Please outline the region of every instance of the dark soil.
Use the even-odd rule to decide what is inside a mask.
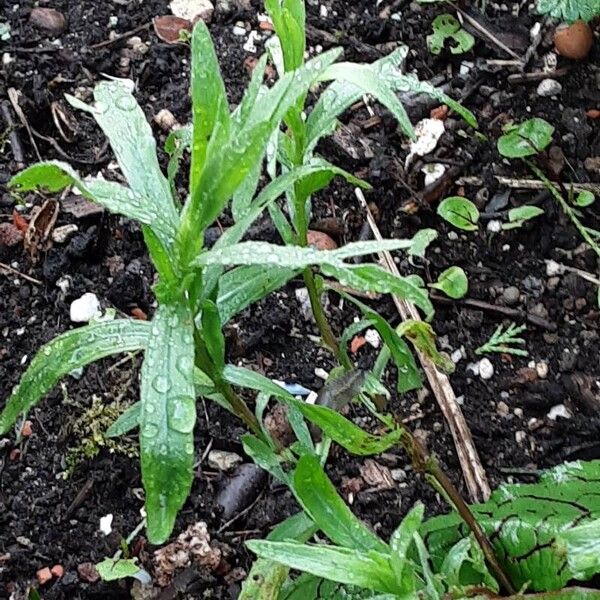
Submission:
[[[537,83],[508,84],[507,76],[519,72],[502,51],[480,39],[469,55],[431,57],[425,45],[432,18],[441,10],[398,1],[329,2],[325,18],[310,1],[311,47],[328,47],[331,35],[338,37],[348,60],[373,60],[399,42],[410,46],[406,70],[439,82],[476,114],[487,141],[480,140],[453,114],[446,121],[447,132],[431,156],[448,167],[445,189],[423,190],[422,161],[403,170],[408,145],[387,113],[375,105],[376,120],[361,106],[344,117],[346,126],[373,151],[369,157],[350,156],[347,143],[327,139],[321,153],[374,184],[367,200],[376,203],[384,236],[407,236],[424,226],[437,228],[441,235],[417,270],[428,282],[453,263],[463,267],[471,280],[468,298],[488,302],[490,310],[440,301],[434,324],[444,350],[465,349],[452,380],[491,484],[496,485],[524,469],[535,469],[568,460],[600,458],[598,333],[599,317],[596,286],[570,273],[552,279],[546,273],[547,258],[597,275],[597,258],[547,194],[531,191],[506,193],[493,176],[530,177],[523,167],[500,160],[494,145],[504,123],[541,115],[556,126],[555,143],[566,157],[562,181],[598,182],[598,173],[584,169],[584,160],[600,156],[600,127],[584,111],[600,107],[599,46],[584,63],[558,62],[569,71],[559,79],[564,89],[558,100],[536,95]],[[87,367],[82,378],[68,377],[30,415],[33,435],[16,443],[14,435],[0,441],[0,598],[21,598],[41,568],[62,565],[66,575],[39,588],[45,599],[130,598],[129,583],[87,583],[83,565],[112,555],[140,521],[141,483],[136,458],[101,447],[95,457],[78,461],[70,477],[63,478],[94,398],[124,405],[136,399],[139,356],[126,361],[116,357]],[[134,79],[137,97],[149,119],[167,107],[181,123],[189,121],[188,48],[160,42],[149,25],[153,17],[167,12],[166,2],[147,0],[142,3],[55,0],[41,3],[63,12],[68,24],[58,43],[28,23],[33,0],[3,4],[0,20],[11,24],[11,39],[0,43],[0,52],[11,58],[1,68],[0,101],[18,124],[8,99],[9,87],[21,92],[21,106],[33,130],[41,159],[66,159],[84,173],[108,172],[112,156],[100,131],[85,114],[73,113],[78,126],[73,142],[62,138],[53,121],[51,104],[67,109],[63,93],[89,93],[103,74]],[[62,209],[57,224],[75,223],[79,231],[65,244],[56,244],[33,262],[21,245],[0,247],[0,261],[35,281],[4,270],[0,282],[0,398],[6,398],[40,345],[70,327],[69,304],[85,292],[95,292],[103,304],[126,315],[137,309],[153,314],[153,272],[137,225],[104,213],[77,218]],[[240,578],[253,560],[242,544],[246,538],[263,536],[296,507],[288,491],[271,481],[250,509],[225,526],[214,498],[226,476],[201,463],[191,496],[177,523],[177,533],[198,521],[206,521],[213,540],[223,545],[229,566],[214,574],[188,568],[160,598],[237,598]],[[232,357],[275,378],[319,389],[315,368],[331,369],[331,357],[306,336],[316,332],[301,316],[292,285],[244,313],[228,333]],[[386,537],[416,500],[424,501],[432,514],[446,507],[409,465],[400,451],[376,459],[399,479],[391,490],[375,490],[360,479],[362,462],[335,449],[328,469],[346,494],[356,485],[352,509]],[[489,214],[536,199],[546,214],[520,229],[498,233],[457,234],[435,214],[435,205],[445,195],[463,192]],[[217,8],[211,27],[232,104],[239,101],[248,77],[244,39],[233,34],[233,25],[240,20],[257,29],[259,3],[254,0],[250,11],[234,0],[229,12]],[[423,436],[463,492],[464,488],[452,439],[431,393],[393,399],[392,408]],[[495,375],[485,382],[466,368],[480,358],[473,353],[505,318],[498,310],[513,285],[520,292],[511,308],[519,325],[528,313],[539,319],[525,333],[530,357],[491,354]],[[349,186],[336,183],[316,199],[315,220],[334,217],[344,230],[338,242],[356,240],[366,220]],[[208,446],[244,454],[238,441],[243,428],[215,406],[200,407],[197,433],[198,459]],[[517,18],[490,6],[488,16],[497,36],[521,55],[529,46],[529,31],[537,20],[523,9]],[[0,223],[11,223],[15,199],[2,187],[20,166],[5,123],[0,128]],[[137,34],[147,46],[142,54],[125,41],[92,47],[109,39],[109,17],[118,17],[114,31],[119,34],[147,25]],[[543,56],[552,49],[549,26],[526,71],[541,71]],[[337,328],[352,322],[354,315],[333,296],[329,309]],[[38,160],[25,128],[17,127],[26,165]],[[153,548],[134,540],[133,548],[150,571]],[[99,530],[99,518],[114,514],[113,533],[106,538]],[[548,419],[551,406],[565,404],[571,418]],[[393,321],[398,319],[391,301],[381,300],[376,308]],[[409,109],[415,122],[436,105],[419,104]],[[597,208],[583,210],[586,224],[598,227]],[[357,358],[367,364],[373,353],[363,348]],[[460,177],[479,177],[479,183],[456,184]],[[155,126],[156,136],[163,142],[166,134]],[[19,208],[28,217],[32,205]],[[133,440],[124,450],[135,451]]]

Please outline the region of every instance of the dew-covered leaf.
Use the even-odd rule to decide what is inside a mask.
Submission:
[[[107,430],[104,437],[111,438],[118,437],[126,434],[137,427],[139,425],[142,405],[139,401],[130,406],[117,418]]]
[[[84,109],[92,115],[107,137],[121,170],[134,194],[140,201],[145,203],[154,216],[153,221],[162,219],[172,231],[178,227],[179,219],[178,212],[172,197],[169,182],[161,172],[156,153],[156,143],[150,126],[142,110],[129,88],[119,80],[101,81],[94,89],[94,105],[86,105],[70,96],[66,98],[77,108]]]
[[[171,534],[177,513],[187,499],[193,479],[194,442],[193,433],[196,417],[196,406],[194,382],[193,318],[185,304],[160,305],[151,324],[152,330],[141,371],[141,394],[142,409],[140,421],[140,450],[142,474],[146,498],[147,530],[149,540],[154,544],[163,543]]]
[[[300,544],[291,542],[277,542],[258,540],[246,541],[247,547],[260,557],[275,561],[294,569],[327,579],[350,585],[354,585],[386,593],[391,593],[397,590],[394,574],[389,563],[389,555],[372,550],[359,553],[352,549],[325,545],[321,544],[317,545]]]
[[[29,410],[65,375],[90,363],[113,354],[146,349],[150,334],[150,325],[146,322],[134,320],[115,320],[94,323],[62,334],[42,347],[35,356],[8,400],[0,416],[0,435],[6,433],[14,423],[20,414]]]

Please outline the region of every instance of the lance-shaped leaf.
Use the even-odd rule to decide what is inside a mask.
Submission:
[[[150,126],[142,110],[132,93],[124,83],[117,80],[100,82],[94,89],[95,105],[88,105],[71,96],[66,97],[74,107],[90,112],[109,140],[118,163],[134,195],[147,204],[148,209],[153,215],[155,220],[163,219],[173,231],[178,227],[178,213],[172,197],[169,182],[161,172],[156,153],[156,143]]]
[[[416,278],[398,276],[376,265],[336,265],[331,263],[323,263],[322,270],[326,276],[334,277],[343,285],[366,292],[389,293],[413,303],[424,311],[427,318],[432,317],[434,310],[426,289],[421,286]]]
[[[190,190],[193,195],[198,184],[205,163],[208,143],[218,123],[219,133],[223,142],[229,137],[230,120],[229,107],[225,88],[211,36],[205,23],[200,19],[192,32],[192,54],[191,87],[193,123],[191,167],[190,176]]]
[[[351,511],[339,495],[323,469],[319,460],[316,456],[307,454],[300,458],[296,467],[293,479],[295,492],[303,507],[313,520],[334,544],[348,548],[353,548],[360,551],[376,550],[383,553],[389,553],[390,548],[358,519]]]
[[[267,269],[258,265],[248,265],[233,269],[222,275],[219,281],[219,291],[217,299],[217,305],[221,321],[224,324],[237,314],[253,303],[264,298],[274,291],[282,287],[300,271],[296,269],[280,268],[271,268]]]
[[[305,22],[306,18],[304,2],[297,0],[265,0],[265,7],[274,24],[275,30],[282,46],[285,68],[286,72],[293,71],[303,64],[304,59],[306,39],[305,30]]]
[[[323,265],[344,266],[343,259],[371,254],[381,251],[388,251],[411,248],[412,240],[384,240],[382,241],[354,242],[336,250],[322,251],[307,247],[291,246],[280,246],[264,242],[244,242],[223,248],[217,248],[199,255],[194,261],[194,266],[218,265],[227,266],[260,264],[270,266],[299,269],[312,265]]]
[[[54,193],[72,185],[80,191],[84,197],[103,206],[113,213],[122,215],[135,220],[152,228],[163,243],[170,244],[174,238],[176,230],[174,225],[168,220],[163,219],[160,214],[156,212],[146,198],[115,182],[98,179],[83,179],[69,164],[59,161],[48,161],[33,165],[14,176],[9,183],[9,187],[22,192],[40,189]]]
[[[185,502],[192,484],[194,451],[193,432],[196,416],[194,371],[193,318],[184,303],[160,306],[152,322],[152,331],[141,372],[141,395],[140,450],[142,474],[146,497],[147,529],[149,540],[155,544],[163,543],[170,535],[178,512]]]
[[[248,116],[244,128],[234,130],[225,142],[220,134],[218,122],[207,149],[206,163],[189,201],[184,208],[180,230],[178,234],[179,244],[183,264],[189,263],[202,247],[202,238],[200,234],[221,212],[236,190],[264,155],[269,138],[290,108],[303,95],[322,73],[339,55],[339,50],[332,50],[311,61],[293,73],[285,75],[261,97],[261,101],[256,103]]]
[[[294,569],[312,574],[316,576],[346,584],[354,585],[386,593],[394,593],[397,589],[394,574],[389,563],[389,555],[372,550],[358,554],[354,549],[320,545],[312,545],[289,542],[278,542],[254,540],[245,543],[249,549],[260,557],[275,561]]]
[[[148,323],[132,320],[117,320],[94,323],[65,333],[60,335],[42,347],[33,359],[18,385],[12,393],[0,416],[0,435],[5,434],[14,423],[20,414],[29,410],[65,375],[92,362],[113,354],[144,349],[147,345],[150,334],[150,327]]]

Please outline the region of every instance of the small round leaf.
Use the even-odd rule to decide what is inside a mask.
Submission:
[[[594,203],[595,199],[594,195],[591,191],[585,190],[579,193],[575,198],[574,202],[577,206],[582,207],[586,207]]]
[[[430,287],[440,290],[452,299],[459,299],[465,296],[468,290],[468,279],[463,269],[457,266],[453,266],[441,273],[436,283],[430,285]]]
[[[532,118],[516,126],[511,127],[504,135],[499,138],[497,146],[500,154],[508,158],[521,158],[537,154],[542,151],[551,143],[555,128],[542,118]]]
[[[444,219],[456,227],[463,230],[470,231],[475,231],[478,229],[479,211],[473,202],[461,196],[455,196],[444,199],[438,206],[437,213]]]

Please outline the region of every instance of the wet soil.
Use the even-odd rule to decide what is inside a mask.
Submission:
[[[370,151],[355,153],[339,138],[323,141],[320,151],[329,159],[369,180],[375,189],[366,198],[377,206],[384,236],[408,236],[421,227],[434,227],[441,233],[422,263],[399,265],[431,282],[449,265],[463,266],[470,279],[468,299],[482,301],[486,308],[439,300],[434,324],[444,350],[462,353],[451,380],[493,486],[522,472],[579,458],[600,458],[598,332],[600,315],[595,286],[574,274],[547,275],[546,259],[598,274],[597,260],[547,193],[502,187],[495,177],[530,178],[524,167],[501,160],[494,147],[504,123],[541,115],[556,126],[554,141],[564,155],[563,181],[599,182],[599,171],[585,169],[584,160],[600,156],[600,127],[584,113],[600,106],[599,46],[582,64],[559,59],[563,91],[557,99],[538,96],[535,82],[508,83],[508,76],[520,72],[502,50],[478,37],[474,51],[464,56],[428,54],[425,38],[439,9],[401,2],[338,2],[308,3],[311,52],[338,39],[348,60],[374,60],[400,42],[410,46],[406,70],[436,81],[477,115],[483,136],[476,136],[453,114],[446,119],[446,133],[428,160],[447,166],[446,188],[425,189],[419,161],[404,169],[408,146],[388,114],[378,106],[356,108],[343,118],[355,144]],[[136,398],[140,356],[125,360],[118,356],[87,367],[79,378],[69,376],[30,415],[33,435],[16,441],[13,434],[0,442],[0,598],[22,598],[40,568],[62,565],[66,575],[39,588],[44,599],[130,598],[129,583],[89,583],[84,565],[112,555],[141,519],[141,484],[133,439],[113,452],[101,446],[95,456],[77,461],[69,477],[64,478],[94,403],[127,405]],[[167,107],[181,123],[189,120],[187,47],[162,43],[149,26],[153,17],[168,12],[167,2],[43,2],[66,15],[66,30],[57,39],[34,28],[28,21],[33,1],[2,5],[0,20],[10,23],[11,38],[0,45],[6,57],[1,68],[0,101],[18,124],[8,99],[9,87],[21,92],[20,105],[36,137],[37,152],[23,126],[15,128],[25,156],[19,157],[7,139],[6,123],[0,130],[0,223],[12,223],[15,200],[3,186],[23,161],[26,165],[40,158],[68,160],[83,173],[114,172],[113,158],[100,131],[86,115],[73,113],[78,130],[65,140],[55,125],[51,106],[70,112],[62,94],[88,95],[104,74],[134,79],[137,97],[149,119]],[[21,245],[0,245],[0,262],[13,268],[0,277],[0,398],[5,399],[39,346],[70,327],[69,304],[85,292],[95,292],[103,306],[126,316],[138,309],[151,316],[155,305],[151,289],[154,276],[138,225],[103,213],[77,217],[62,209],[56,225],[75,223],[79,229],[67,243],[54,245],[33,262]],[[192,493],[179,518],[176,531],[206,520],[212,539],[224,546],[228,567],[215,574],[189,568],[160,598],[237,598],[240,577],[253,560],[242,544],[245,539],[264,535],[296,507],[287,490],[272,482],[266,484],[250,508],[226,524],[213,499],[226,475],[199,461],[208,447],[243,453],[238,440],[243,428],[215,406],[200,406],[196,438],[199,463]],[[302,283],[294,281],[283,290],[242,314],[229,333],[231,359],[261,370],[270,377],[318,389],[321,384],[315,368],[331,369],[331,358],[307,336],[317,332],[303,317],[294,292]],[[360,478],[365,463],[334,449],[328,472],[352,502],[353,510],[385,537],[417,499],[433,514],[445,509],[443,502],[410,467],[399,450],[376,459],[397,476],[392,489],[375,489]],[[239,101],[248,76],[244,38],[232,33],[237,20],[256,30],[259,3],[234,1],[218,5],[211,27],[232,104]],[[484,226],[475,234],[456,233],[434,213],[440,197],[460,192],[470,197],[491,220],[513,206],[536,200],[546,213],[520,229],[491,233]],[[452,439],[431,393],[394,398],[391,406],[432,448],[461,490],[465,491]],[[528,314],[532,317],[525,335],[530,357],[491,354],[494,377],[484,380],[467,367],[480,359],[473,353],[502,322],[524,323]],[[358,239],[366,219],[349,186],[337,183],[316,198],[314,219],[336,218],[342,230],[338,243]],[[530,46],[529,30],[539,18],[490,6],[487,13],[496,35],[521,56]],[[552,45],[547,25],[526,71],[539,72]],[[328,309],[338,330],[353,321],[354,314],[333,295]],[[135,29],[144,47],[123,41],[107,44],[112,16],[117,35]],[[140,537],[132,548],[150,571],[152,550]],[[374,306],[394,323],[398,318],[392,303],[382,298]],[[419,103],[409,108],[413,121],[428,115],[434,105]],[[106,537],[98,530],[101,516],[114,514],[113,533]],[[587,224],[597,228],[598,212],[593,206],[582,211]],[[553,406],[564,405],[569,418],[549,419],[548,412]],[[31,197],[20,210],[27,216],[44,199]],[[374,351],[365,346],[356,359],[368,365]],[[166,133],[155,125],[161,143]]]

